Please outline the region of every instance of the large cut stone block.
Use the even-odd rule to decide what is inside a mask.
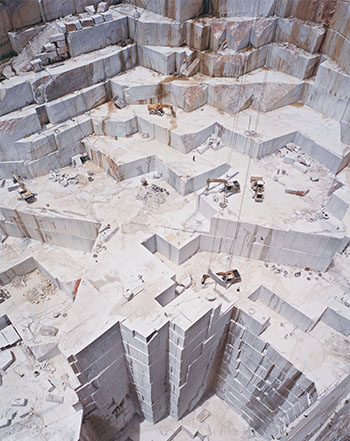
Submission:
[[[0,118],[0,160],[13,160],[22,159],[17,157],[14,146],[14,142],[19,139],[23,138],[39,131],[40,131],[41,127],[39,119],[34,109],[30,109],[22,112],[15,112]]]
[[[186,111],[190,112],[206,104],[207,100],[207,96],[208,86],[204,84],[193,85],[189,85],[189,86],[177,83],[170,83],[167,87],[170,93],[170,98],[172,103],[177,106],[184,109]]]
[[[41,20],[41,15],[39,5],[36,0],[18,0],[14,1],[10,0],[6,0],[3,2],[7,5],[11,20],[15,29],[19,29],[33,24],[39,23]]]
[[[329,94],[335,97],[339,98],[350,99],[350,75],[340,70],[336,64],[330,60],[325,60],[319,67],[315,78],[314,87],[325,91]]]
[[[33,160],[38,159],[57,150],[57,147],[54,136],[53,134],[48,134],[44,132],[44,133],[35,134],[27,138],[23,138],[15,142],[16,157],[19,159],[28,159]]]
[[[265,65],[268,48],[268,46],[263,47],[236,54],[231,52],[228,54],[223,55],[208,53],[201,53],[201,72],[209,76],[228,77],[237,77]]]
[[[0,4],[0,56],[8,56],[12,48],[9,40],[8,33],[10,31],[13,29],[13,23],[12,25],[10,14],[5,4]]]
[[[138,46],[138,57],[140,65],[164,74],[170,75],[176,73],[176,53],[169,48],[158,48],[151,46]]]
[[[81,90],[81,92],[72,94],[46,104],[47,115],[51,123],[59,123],[79,115],[106,102],[107,98],[106,92],[104,83]]]
[[[195,21],[190,20],[186,22],[186,41],[188,46],[195,49],[199,50],[203,50],[207,49],[209,45],[210,31],[210,26],[207,24]]]
[[[38,34],[45,29],[46,25],[44,25],[38,26],[40,25],[26,29],[22,31],[13,32],[9,32],[8,34],[12,49],[18,54],[19,54],[26,45],[31,40]]]
[[[17,78],[13,78],[10,80],[4,81],[0,86],[0,116],[4,115],[18,109],[26,106],[34,101],[33,93],[29,82]]]
[[[136,60],[136,45],[131,45],[124,48],[110,47],[101,50],[91,55],[83,56],[74,63],[70,63],[50,69],[50,74],[42,73],[39,78],[33,81],[32,86],[35,98],[38,103],[42,103],[54,100],[60,97],[81,89],[88,87],[116,75],[122,71],[134,67]]]
[[[127,21],[126,17],[121,16],[113,21],[105,22],[96,26],[88,27],[68,33],[68,38],[67,36],[69,52],[72,57],[97,50],[116,43],[127,38],[128,34]]]
[[[266,66],[294,76],[301,79],[306,79],[313,75],[316,65],[320,58],[320,55],[313,55],[295,47],[286,46],[284,45],[272,44],[269,48],[269,53],[266,62]]]
[[[256,17],[261,16],[265,17],[273,15],[277,4],[277,0],[261,0],[258,2],[255,0],[213,0],[212,3],[215,15],[233,17],[233,16],[246,17]]]
[[[277,21],[275,40],[277,42],[287,42],[292,44],[311,53],[315,53],[319,51],[321,44],[326,33],[325,29],[322,25],[307,24],[301,21],[279,18]]]
[[[132,36],[133,40],[139,44],[153,46],[171,46],[178,47],[183,45],[185,40],[184,24],[176,23],[169,21],[165,21],[161,18],[157,20],[157,15],[154,15],[154,17],[146,18],[141,17],[138,21],[132,17],[128,17],[129,27],[129,35]]]
[[[227,43],[229,48],[233,49],[235,51],[239,51],[245,48],[249,45],[250,40],[250,36],[252,25],[252,21],[239,21],[237,22],[228,22],[226,30],[226,37]]]
[[[257,48],[265,45],[269,43],[274,40],[276,23],[277,22],[276,18],[268,18],[264,19],[259,19],[254,22],[252,28],[251,32],[250,41],[253,47]]]
[[[345,144],[350,145],[350,123],[342,121],[340,124],[341,128],[341,141]]]
[[[42,5],[46,21],[51,21],[59,17],[64,17],[71,14],[75,14],[76,10],[75,6],[75,2],[68,0],[43,0]]]
[[[335,12],[332,18],[330,25],[330,29],[338,32],[350,40],[350,2],[346,1],[338,1],[336,7]]]
[[[326,54],[335,61],[336,61],[340,68],[344,70],[347,74],[350,74],[350,57],[343,55],[350,53],[350,40],[346,38],[337,32],[329,29],[321,49],[322,53]]]
[[[210,49],[217,51],[226,38],[226,21],[215,20],[211,25],[210,40]]]
[[[327,23],[332,17],[334,6],[336,2],[333,0],[321,0],[317,1],[301,0],[293,0],[292,5],[290,11],[290,16],[300,19],[304,21],[308,21],[318,23]]]

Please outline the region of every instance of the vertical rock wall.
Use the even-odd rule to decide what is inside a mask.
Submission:
[[[265,326],[242,311],[235,309],[231,321],[226,343],[223,361],[217,379],[216,394],[238,413],[259,433],[266,436],[275,435],[282,431],[286,425],[291,423],[317,399],[317,393],[314,383],[282,356],[269,344],[259,337]]]
[[[126,425],[136,412],[135,400],[133,400],[122,338],[119,325],[115,325],[84,349],[68,359],[81,385],[76,391],[84,410],[84,415],[88,420],[97,437],[101,441],[109,441]]]

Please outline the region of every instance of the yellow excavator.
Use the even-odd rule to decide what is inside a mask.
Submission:
[[[28,190],[27,189],[23,183],[16,174],[13,174],[13,179],[14,183],[18,183],[20,185],[21,189],[19,192],[21,196],[27,203],[31,203],[34,202],[35,198],[35,195]]]
[[[220,272],[214,273],[209,269],[208,274],[203,274],[201,280],[201,285],[204,285],[207,279],[211,277],[217,283],[227,288],[233,284],[241,282],[241,276],[238,270],[237,269],[231,270],[224,272]]]
[[[236,180],[231,182],[226,180],[227,179],[215,178],[209,178],[207,179],[206,192],[210,191],[209,190],[211,182],[212,183],[223,183],[225,188],[222,190],[228,193],[236,193],[240,191],[240,185],[238,181]]]
[[[157,103],[159,104],[149,104],[148,107],[148,111],[150,115],[154,115],[163,116],[165,112],[164,108],[165,109],[170,109],[171,113],[171,114],[174,118],[176,117],[176,113],[172,105],[165,104],[161,104]]]

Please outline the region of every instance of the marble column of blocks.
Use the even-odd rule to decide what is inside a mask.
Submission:
[[[235,309],[227,337],[223,361],[217,378],[216,391],[218,396],[223,399],[235,410],[258,432],[263,435],[276,435],[291,423],[317,399],[317,393],[314,383],[310,380],[290,362],[283,357],[268,343],[258,337],[261,332],[258,322],[243,311]]]

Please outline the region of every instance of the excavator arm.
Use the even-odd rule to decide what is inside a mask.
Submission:
[[[221,183],[226,184],[227,182],[226,180],[221,178],[222,179],[218,178],[208,178],[206,182],[207,182],[206,189],[207,193],[209,190],[210,184],[213,183]]]
[[[27,190],[27,189],[23,183],[16,174],[13,174],[14,181],[18,183],[20,186],[22,191],[20,193],[25,201],[29,203],[34,201],[34,194]]]

